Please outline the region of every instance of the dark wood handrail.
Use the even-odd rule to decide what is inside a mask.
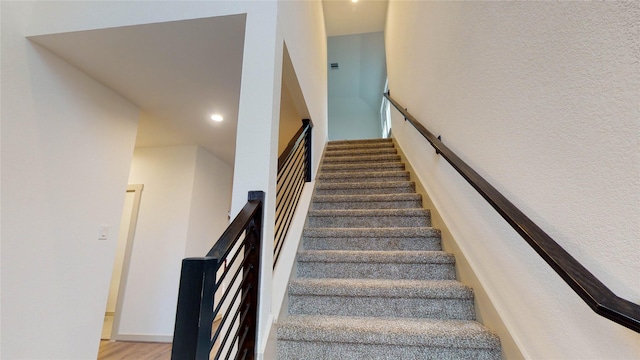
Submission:
[[[205,257],[183,258],[179,288],[171,360],[209,360],[215,343],[219,345],[213,358],[218,359],[226,353],[227,359],[233,351],[248,359],[254,359],[256,352],[260,266],[262,235],[262,222],[265,194],[261,191],[250,191],[247,203]],[[219,313],[222,318],[216,331],[212,334],[214,320]],[[223,282],[226,286],[226,290],[221,290]],[[230,334],[236,329],[235,335]]]
[[[241,211],[236,216],[230,225],[226,229],[206,255],[206,257],[216,258],[218,261],[222,261],[226,258],[238,239],[242,236],[244,231],[255,216],[257,212],[261,209],[264,196],[263,192],[253,191],[249,193],[248,200]]]
[[[474,188],[488,201],[491,205],[529,244],[596,313],[637,332],[640,332],[640,305],[631,302],[616,295],[555,241],[481,176],[462,160],[437,137],[427,129],[403,107],[391,97],[389,93],[383,94],[394,106],[427,140],[435,148],[437,153],[444,157],[467,181]]]
[[[312,132],[313,124],[310,119],[303,119],[301,127],[292,138],[283,152],[278,159],[277,180],[275,232],[274,251],[274,257],[273,266],[276,266],[297,206],[304,187],[305,182],[311,182],[311,171],[312,161],[311,157],[312,145]]]
[[[285,149],[282,153],[278,158],[278,166],[277,171],[280,172],[286,163],[288,159],[292,156],[299,145],[313,126],[313,122],[309,119],[302,119],[303,124],[297,132],[292,138]]]

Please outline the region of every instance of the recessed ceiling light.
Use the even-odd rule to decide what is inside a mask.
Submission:
[[[357,0],[351,0],[351,2],[356,3],[359,1]]]
[[[221,115],[217,114],[214,114],[210,116],[211,120],[215,121],[216,122],[221,122],[223,121],[223,117]]]

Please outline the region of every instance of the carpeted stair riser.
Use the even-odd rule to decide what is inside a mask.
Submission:
[[[299,278],[291,282],[289,288],[289,311],[293,314],[368,317],[390,317],[475,320],[472,290],[458,282],[442,280],[438,281],[402,280],[394,279],[389,280],[379,279],[368,280],[348,279],[317,279]]]
[[[368,318],[331,316],[298,315],[291,316],[283,321],[277,331],[279,342],[279,359],[334,359],[338,353],[340,359],[451,359],[500,360],[500,343],[499,338],[486,330],[483,326],[475,322],[455,320]]]
[[[405,171],[362,171],[360,172],[355,172],[323,173],[318,174],[317,179],[319,181],[323,181],[336,183],[345,182],[360,182],[367,181],[371,182],[384,181],[409,181],[409,173]]]
[[[452,255],[440,251],[432,252],[404,251],[400,252],[382,251],[325,251],[310,250],[299,253],[297,271],[298,277],[309,278],[395,279],[408,279],[431,280],[441,279],[454,280],[455,276],[454,259]]]
[[[422,228],[390,228],[368,229],[319,228],[306,228],[303,232],[303,245],[306,250],[351,250],[374,251],[388,250],[389,251],[437,251],[441,250],[440,231],[429,227]]]
[[[397,154],[397,150],[394,148],[360,148],[362,149],[327,150],[324,155],[325,159],[337,157],[344,157],[365,156],[388,155],[393,155]]]
[[[398,182],[361,182],[345,183],[319,182],[316,184],[315,191],[315,195],[361,195],[384,194],[396,194],[405,193],[403,194],[415,193],[415,183],[408,181],[400,181]]]
[[[421,208],[421,196],[417,194],[387,194],[385,195],[360,195],[314,196],[311,209],[318,210],[353,209],[394,209]]]
[[[328,142],[316,181],[315,190],[302,238],[302,250],[298,253],[295,279],[289,282],[289,316],[278,321],[278,359],[492,359],[501,359],[500,339],[476,321],[472,289],[455,280],[454,255],[442,251],[439,230],[430,227],[430,212],[422,209],[422,202],[390,139]]]

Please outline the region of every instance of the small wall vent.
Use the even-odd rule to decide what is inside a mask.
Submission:
[[[332,70],[337,69],[339,69],[339,64],[337,63],[332,63],[331,62],[330,67]]]

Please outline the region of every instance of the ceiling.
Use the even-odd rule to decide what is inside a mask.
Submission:
[[[237,120],[238,114],[246,15],[237,15],[110,28],[35,36],[29,38],[60,57],[138,106],[142,111],[138,127],[136,147],[187,145],[198,144],[229,164],[234,163]],[[383,31],[387,6],[387,0],[360,0],[356,3],[346,0],[323,0],[323,6],[327,36]],[[224,121],[220,123],[210,121],[209,116],[214,113],[224,115]]]
[[[228,16],[140,25],[36,36],[30,39],[49,50],[129,100],[142,110],[136,142],[137,147],[199,144],[229,164],[234,162],[236,130],[239,103],[246,15]],[[218,123],[212,122],[209,117],[213,113],[221,114],[225,121]]]
[[[360,0],[354,4],[351,0],[323,0],[323,8],[325,20],[325,25],[327,36],[335,36],[384,31],[388,1],[386,0]]]

